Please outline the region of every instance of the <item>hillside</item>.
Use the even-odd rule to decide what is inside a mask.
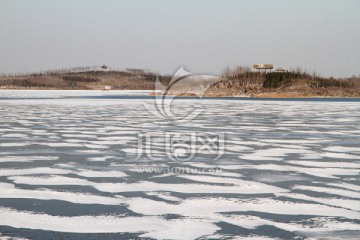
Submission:
[[[205,93],[206,96],[220,97],[226,96],[267,97],[360,97],[360,78],[356,77],[342,79],[326,78],[315,75],[311,75],[305,72],[295,71],[279,73],[275,72],[265,74],[258,72],[253,72],[248,69],[243,69],[234,71],[229,70],[223,74],[221,81],[211,86]],[[166,86],[169,82],[172,76],[164,76],[158,75],[148,70],[138,69],[114,70],[102,65],[102,67],[95,67],[75,68],[68,70],[46,71],[46,72],[26,74],[0,75],[0,89],[51,89],[82,90],[102,90],[109,87],[119,90],[154,90],[156,78],[159,77],[160,81]],[[192,95],[184,92],[175,92],[171,94]]]
[[[265,74],[247,71],[242,73],[225,76],[223,81],[213,86],[207,91],[207,95],[214,96],[220,96],[224,95],[231,96],[243,96],[272,98],[275,97],[287,98],[300,97],[360,97],[360,78],[356,78],[356,77],[344,79],[325,78],[318,76],[309,74],[305,72],[286,72],[282,73],[274,72]]]
[[[114,70],[110,69],[105,66],[101,67],[91,67],[69,69],[43,72],[39,73],[24,74],[4,75],[0,76],[0,89],[54,89],[77,90],[102,90],[107,86],[111,86],[111,89],[146,90],[150,90],[154,89],[154,85],[157,75],[147,70],[138,69]],[[158,77],[162,80],[162,76]]]

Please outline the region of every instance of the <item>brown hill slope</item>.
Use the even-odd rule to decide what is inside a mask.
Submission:
[[[211,86],[205,93],[206,96],[237,96],[260,97],[360,97],[360,78],[355,77],[346,79],[325,78],[301,72],[269,73],[265,74],[257,72],[245,71],[238,73],[232,73],[224,74],[223,80]],[[114,89],[125,90],[154,90],[156,78],[159,77],[160,81],[166,86],[169,82],[172,76],[159,76],[152,72],[140,69],[130,69],[122,71],[106,70],[91,70],[83,69],[83,71],[62,70],[60,71],[51,71],[43,73],[3,76],[0,77],[0,89],[82,89],[86,90],[90,89],[99,90],[104,89],[105,86],[110,86]],[[187,95],[186,91],[179,93],[172,93],[175,94]]]

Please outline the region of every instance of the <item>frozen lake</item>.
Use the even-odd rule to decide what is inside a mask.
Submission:
[[[322,100],[316,99],[289,101],[283,100],[269,101],[246,99],[206,99],[201,101],[203,111],[193,120],[179,124],[159,118],[146,110],[144,103],[151,105],[155,101],[144,91],[21,91],[1,90],[0,95],[0,233],[4,236],[32,239],[97,239],[101,238],[122,239],[135,238],[172,239],[230,239],[234,237],[256,239],[357,238],[360,233],[360,99],[352,99],[344,101],[333,99]],[[224,137],[222,152],[202,152],[184,161],[169,158],[166,151],[167,134],[197,136],[204,135]],[[174,106],[175,111],[183,112],[200,107],[200,101],[192,99],[179,99]],[[201,139],[189,148],[208,150],[214,145],[206,145]],[[153,140],[148,148],[139,143],[140,135],[148,135]]]

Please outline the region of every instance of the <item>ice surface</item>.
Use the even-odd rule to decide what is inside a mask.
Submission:
[[[179,124],[158,118],[146,110],[143,103],[153,104],[153,99],[148,96],[148,91],[0,91],[0,233],[21,238],[42,233],[43,239],[71,238],[70,233],[79,233],[80,238],[97,238],[91,233],[125,233],[113,238],[133,238],[146,237],[158,239],[216,239],[220,238],[237,239],[315,239],[335,237],[339,239],[349,238],[356,239],[360,233],[360,188],[359,184],[360,164],[360,102],[324,101],[263,101],[247,99],[205,99],[200,102],[205,111],[192,121]],[[214,162],[212,154],[199,154],[189,161],[170,160],[167,156],[165,133],[188,134],[225,134],[224,155]],[[150,134],[153,138],[153,149],[142,151],[143,155],[138,159],[138,134]],[[195,99],[179,99],[180,105],[174,105],[174,111],[185,112],[199,106],[200,101]],[[162,156],[155,161],[149,158],[149,153]],[[203,145],[198,140],[191,151]]]

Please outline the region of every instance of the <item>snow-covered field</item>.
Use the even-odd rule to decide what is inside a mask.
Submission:
[[[166,239],[294,239],[332,239],[357,239],[360,233],[360,102],[314,101],[262,101],[247,99],[210,99],[201,101],[205,111],[193,120],[179,125],[158,118],[146,110],[143,103],[152,104],[153,100],[143,91],[6,91],[0,93],[0,236],[30,239],[72,239],[77,238],[96,239],[103,238],[116,239],[143,238]],[[159,156],[154,160],[144,156],[137,160],[139,133],[153,133],[154,137],[170,133],[223,133],[225,137],[225,149],[222,157],[214,162],[213,156],[204,154],[187,161],[171,161],[164,152],[164,142],[160,139],[153,150]],[[199,106],[198,100],[182,99],[176,109],[183,111]]]

